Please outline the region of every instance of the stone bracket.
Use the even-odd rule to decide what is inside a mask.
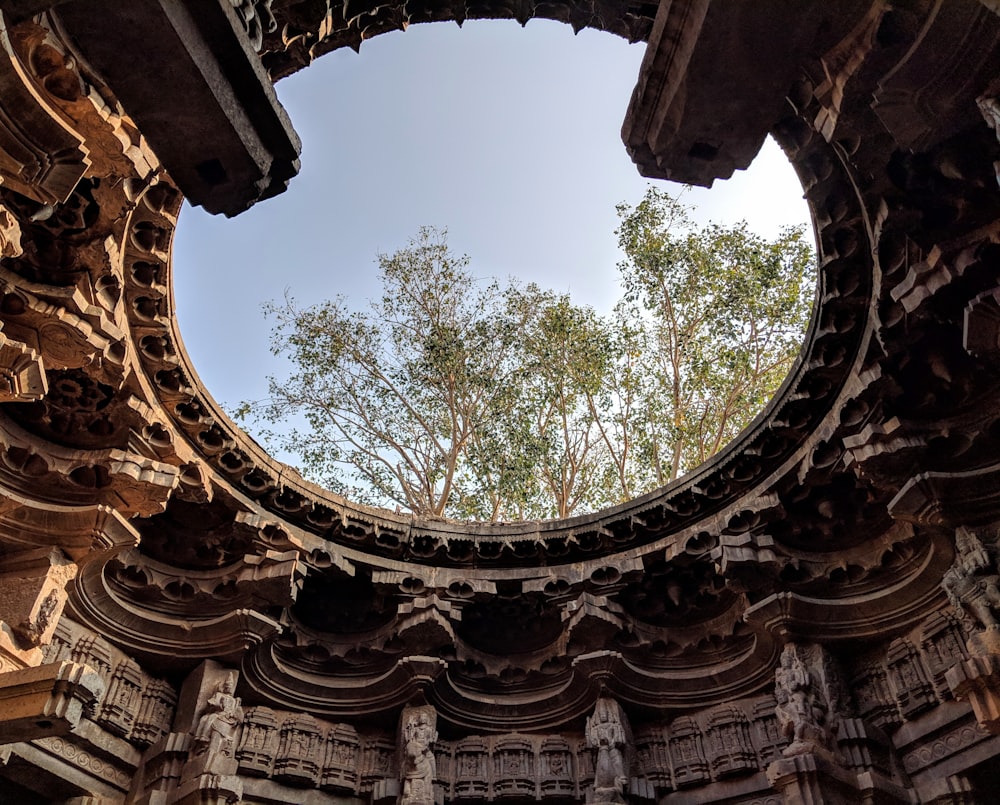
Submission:
[[[105,685],[99,674],[88,666],[69,661],[55,663],[13,671],[0,675],[0,743],[12,743],[65,734],[73,730],[84,716],[87,709],[98,701],[103,693]]]
[[[984,656],[975,656],[954,666],[947,671],[945,677],[950,689],[958,700],[966,699],[970,702],[979,725],[992,734],[1000,734],[1000,655],[988,654]]]

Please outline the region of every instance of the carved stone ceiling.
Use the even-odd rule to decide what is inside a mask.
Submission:
[[[0,273],[1,336],[43,360],[47,394],[30,393],[27,368],[13,385],[0,430],[1,523],[14,543],[35,546],[57,541],[81,563],[68,603],[73,616],[148,666],[184,672],[208,657],[241,667],[243,700],[343,719],[392,718],[406,702],[421,697],[436,707],[446,731],[540,730],[580,722],[604,689],[640,722],[771,689],[782,644],[792,636],[836,644],[904,632],[943,604],[939,583],[955,552],[947,528],[961,519],[996,520],[1000,404],[997,282],[1000,241],[997,137],[973,100],[992,88],[1000,61],[1000,19],[977,1],[813,4],[796,19],[770,13],[783,3],[742,4],[738,15],[709,2],[405,2],[274,0],[271,19],[258,18],[260,68],[277,80],[327,52],[416,21],[542,17],[651,42],[624,130],[628,147],[646,172],[708,182],[750,158],[770,132],[798,171],[815,222],[819,275],[815,310],[799,361],[765,412],[719,456],[677,482],[619,507],[562,521],[492,525],[423,519],[357,505],[312,485],[270,458],[226,417],[200,382],[184,351],[172,305],[170,243],[183,197],[113,93],[72,43],[88,31],[73,3],[11,26],[4,35],[34,97],[60,125],[46,124],[62,160],[49,195],[4,185],[2,203],[20,220],[22,253],[5,257]],[[755,46],[733,50],[716,82],[713,55],[741,29]],[[747,83],[760,47],[783,54],[759,84]]]

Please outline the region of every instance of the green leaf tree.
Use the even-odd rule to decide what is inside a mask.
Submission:
[[[245,404],[239,412],[276,425],[298,415],[307,425],[271,437],[280,447],[301,457],[306,475],[365,502],[396,505],[427,516],[443,516],[457,496],[460,479],[476,427],[496,405],[510,367],[511,334],[505,331],[506,320],[487,315],[503,305],[498,283],[479,284],[468,270],[468,258],[452,255],[443,232],[425,227],[403,250],[377,257],[384,294],[365,311],[351,310],[343,297],[304,308],[290,298],[265,310],[276,322],[272,337],[272,352],[289,358],[295,370],[288,379],[269,379],[269,397],[263,404]]]
[[[772,242],[748,232],[746,225],[697,227],[679,199],[651,187],[637,207],[620,206],[617,238],[625,259],[619,265],[625,295],[607,317],[540,286],[477,280],[466,258],[452,254],[443,231],[424,227],[402,250],[377,257],[383,294],[365,310],[354,310],[341,298],[302,308],[291,298],[265,308],[275,321],[271,351],[289,359],[294,370],[287,379],[270,379],[268,400],[243,405],[237,415],[271,425],[265,440],[301,458],[303,474],[361,502],[398,506],[425,516],[502,520],[564,517],[626,500],[669,482],[714,454],[747,425],[778,387],[797,355],[812,306],[812,253],[801,230],[788,230]]]
[[[651,186],[636,208],[620,207],[619,245],[626,257],[619,265],[625,292],[624,317],[646,321],[644,366],[648,373],[641,381],[639,410],[632,431],[640,445],[633,455],[651,469],[659,486],[696,467],[720,449],[751,421],[780,385],[798,353],[814,300],[813,255],[801,228],[786,230],[773,242],[749,232],[746,225],[696,227],[681,200]]]

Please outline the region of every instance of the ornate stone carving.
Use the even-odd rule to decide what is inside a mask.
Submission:
[[[64,734],[76,727],[84,716],[95,706],[105,689],[103,680],[91,667],[71,661],[62,661],[46,665],[9,671],[0,675],[0,743],[5,744]]]
[[[37,351],[23,342],[12,339],[0,332],[0,402],[34,402],[44,397],[48,390],[48,384],[42,359]]]
[[[378,736],[366,737],[362,742],[361,782],[360,789],[364,792],[371,792],[384,781],[394,776],[393,760],[396,750],[395,743],[390,739]]]
[[[548,797],[559,798],[572,796],[574,792],[574,778],[572,764],[572,750],[565,738],[549,737],[541,742],[539,757],[539,764],[540,794],[543,799]]]
[[[956,560],[944,575],[942,585],[957,613],[976,631],[969,640],[969,650],[973,653],[990,653],[1000,650],[1000,625],[994,612],[1000,605],[1000,579],[994,561],[976,534],[965,526],[956,530]]]
[[[456,799],[486,799],[489,789],[487,771],[488,748],[484,741],[478,738],[471,738],[459,742],[455,748],[455,769],[454,792]]]
[[[527,736],[512,735],[503,737],[495,744],[493,753],[494,795],[498,798],[510,798],[519,799],[527,797],[534,798],[536,794],[536,760],[534,747]]]
[[[132,659],[123,659],[115,668],[98,720],[115,734],[125,737],[131,733],[141,702],[142,671]]]
[[[781,753],[787,757],[809,753],[816,753],[831,758],[837,755],[836,736],[840,714],[841,694],[825,669],[829,658],[821,646],[788,643],[783,650],[779,667],[775,673],[776,714],[782,731],[792,742]]]
[[[898,705],[890,687],[886,668],[880,662],[873,661],[864,663],[851,680],[851,688],[853,692],[858,713],[881,729],[890,730],[898,726],[901,721]]]
[[[657,725],[645,727],[635,733],[635,740],[637,772],[658,789],[665,789],[671,787],[670,760],[666,734],[662,726]]]
[[[0,37],[0,172],[4,185],[42,204],[54,204],[66,200],[91,163],[83,138],[54,108],[49,88],[58,86],[67,77],[66,60],[53,37],[39,26],[23,26],[15,35],[5,26]],[[29,64],[24,63],[15,46],[19,40],[27,46]]]
[[[765,765],[781,757],[783,748],[787,745],[788,741],[783,734],[776,715],[776,700],[770,694],[753,702],[750,711],[750,716],[754,729],[755,743],[757,747],[761,763]]]
[[[206,755],[204,767],[207,771],[224,774],[233,774],[236,766],[234,759],[237,735],[244,716],[240,698],[235,696],[236,675],[233,673],[226,676],[209,698],[201,715],[193,735],[193,748],[195,755]]]
[[[260,52],[262,47],[264,34],[274,32],[277,25],[276,21],[271,11],[272,0],[230,0],[254,50]]]
[[[0,204],[0,258],[12,258],[21,256],[23,249],[21,242],[22,233],[18,219],[6,206]]]
[[[274,711],[267,707],[253,707],[246,710],[244,714],[243,725],[239,747],[236,752],[239,772],[252,777],[266,777],[271,773],[278,748],[278,720]]]
[[[32,550],[9,553],[0,562],[0,645],[20,656],[26,664],[38,664],[41,652],[37,650],[51,639],[66,601],[66,585],[77,574],[77,567],[60,550],[40,548]]]
[[[795,163],[815,214],[819,270],[816,315],[800,362],[773,406],[721,456],[660,492],[575,521],[485,526],[368,510],[308,485],[238,432],[200,387],[175,329],[169,248],[180,201],[132,121],[201,161],[187,166],[186,188],[241,146],[145,123],[169,107],[131,62],[161,44],[187,60],[155,16],[136,13],[140,29],[107,25],[112,4],[62,3],[46,16],[9,15],[48,4],[8,0],[0,29],[0,200],[23,230],[19,257],[15,229],[0,211],[0,402],[0,556],[28,547],[57,548],[81,568],[71,591],[72,614],[134,657],[87,637],[73,650],[94,660],[109,694],[60,755],[104,761],[117,747],[154,744],[136,799],[236,800],[237,786],[214,772],[182,779],[195,730],[218,669],[182,697],[177,733],[165,735],[175,697],[168,684],[149,680],[136,663],[169,662],[173,674],[211,656],[241,667],[257,707],[247,713],[233,759],[248,783],[248,801],[289,799],[283,784],[386,802],[404,795],[406,742],[386,730],[405,701],[422,694],[437,705],[443,739],[430,746],[438,768],[433,791],[446,801],[581,799],[607,783],[609,760],[579,729],[604,681],[644,719],[627,794],[613,773],[614,797],[772,802],[750,761],[775,764],[782,795],[818,798],[823,745],[838,710],[827,656],[796,647],[805,674],[787,673],[780,706],[764,691],[783,640],[834,642],[850,657],[859,720],[840,715],[839,747],[857,784],[821,770],[851,798],[906,799],[872,783],[881,728],[895,730],[919,793],[937,764],[961,770],[996,753],[951,694],[967,697],[988,729],[997,715],[998,655],[966,652],[957,615],[942,612],[939,584],[954,556],[943,530],[1000,518],[997,278],[1000,202],[993,174],[997,140],[979,119],[1000,130],[996,73],[1000,36],[996,0],[900,3],[804,0],[794,14],[765,15],[751,2],[734,12],[706,0],[654,4],[522,3],[275,2],[273,31],[267,0],[136,0],[133,4],[220,12],[241,64],[283,75],[316,55],[410,21],[538,14],[642,37],[658,17],[628,125],[637,158],[655,171],[683,171],[707,181],[748,160],[770,130]],[[996,568],[974,565],[954,572],[948,591],[982,649],[989,649],[998,615]],[[65,8],[64,25],[134,85],[129,99],[151,115],[126,117],[108,85],[46,28]],[[40,653],[59,613],[55,590],[39,590],[26,617],[7,623]],[[201,98],[190,119],[202,129],[232,125],[245,108],[205,120],[215,101]],[[197,19],[190,32],[212,67],[233,67]],[[541,628],[521,654],[504,612]],[[268,176],[244,201],[277,189],[284,177],[260,164],[248,178]],[[332,593],[318,596],[296,567],[327,579]],[[60,632],[45,657],[63,660],[73,642]],[[141,42],[125,55],[108,47],[108,35]],[[175,90],[167,100],[191,109],[192,94]],[[141,537],[142,549],[117,560],[110,556]],[[781,45],[764,64],[754,43]],[[2,649],[3,670],[26,660]],[[248,51],[247,38],[264,41],[261,60]],[[783,758],[783,727],[797,752]],[[250,110],[241,131],[264,125]],[[217,207],[236,209],[232,186]],[[905,538],[892,520],[918,524]],[[373,594],[352,611],[357,590]]]
[[[434,805],[434,782],[436,775],[436,763],[433,747],[437,739],[436,724],[437,712],[431,707],[408,707],[403,710],[400,723],[401,763],[401,791],[399,799],[400,805]]]
[[[360,743],[357,731],[349,725],[337,724],[330,728],[326,740],[326,748],[320,784],[321,788],[337,791],[357,791],[359,776]]]
[[[281,725],[279,747],[274,768],[274,775],[276,779],[288,781],[294,784],[314,784],[318,781],[320,768],[320,729],[315,719],[306,713],[287,717]]]
[[[593,792],[588,795],[588,802],[624,802],[623,794],[629,778],[626,753],[631,742],[628,722],[618,702],[608,697],[602,697],[597,700],[593,714],[586,720],[586,744],[595,751]]]
[[[756,754],[750,739],[747,718],[740,708],[730,705],[714,709],[710,714],[707,723],[708,728],[706,734],[707,753],[710,767],[716,778],[757,770]]]
[[[171,719],[177,700],[177,694],[173,687],[164,680],[150,679],[145,686],[138,712],[135,717],[130,740],[142,746],[152,745],[169,732]]]
[[[700,727],[694,717],[682,716],[672,721],[668,733],[674,785],[679,788],[696,785],[706,782],[710,779],[709,768],[704,752],[703,741]]]
[[[998,140],[1000,140],[1000,98],[993,96],[982,96],[976,99],[977,105],[982,116],[987,125],[996,133]],[[993,164],[997,174],[998,185],[1000,183],[1000,161]]]
[[[968,658],[965,636],[958,618],[950,612],[937,612],[925,621],[921,629],[921,649],[938,698],[944,700],[952,694],[945,680],[946,671],[957,663]]]

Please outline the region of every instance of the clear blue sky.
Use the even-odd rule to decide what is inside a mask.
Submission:
[[[564,24],[538,20],[525,26],[496,21],[419,25],[365,42],[359,54],[348,50],[332,53],[278,85],[278,93],[303,141],[302,170],[287,192],[230,221],[185,207],[174,244],[174,287],[182,337],[202,382],[220,403],[230,405],[266,394],[266,374],[282,374],[282,366],[267,352],[269,325],[259,308],[264,301],[281,298],[286,288],[302,303],[344,294],[361,304],[379,292],[375,281],[375,253],[396,251],[423,225],[446,227],[453,250],[471,255],[473,269],[482,276],[513,276],[572,294],[574,300],[606,311],[617,299],[616,203],[639,201],[648,183],[634,168],[620,140],[620,130],[645,46],[589,30],[576,35]],[[702,221],[734,222],[743,219],[763,235],[775,235],[780,226],[807,222],[807,212],[797,180],[778,148],[769,142],[750,170],[708,191],[696,190],[689,195]]]

